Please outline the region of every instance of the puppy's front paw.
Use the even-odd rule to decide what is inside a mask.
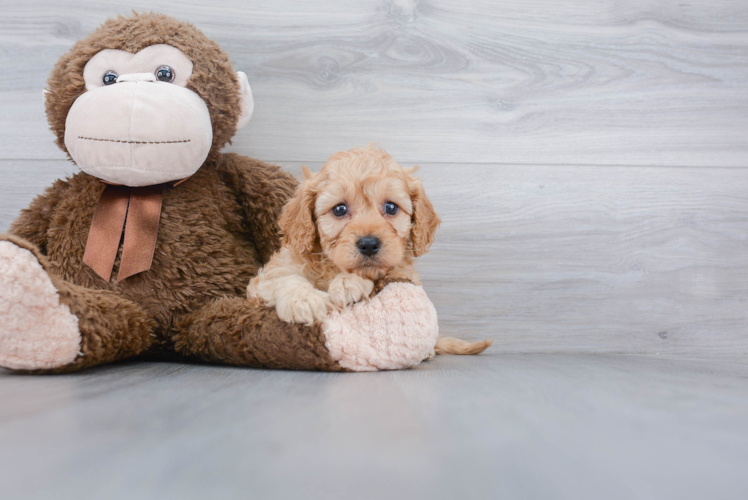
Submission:
[[[374,288],[374,284],[371,280],[363,278],[351,273],[340,273],[333,279],[328,288],[329,297],[332,304],[339,308],[343,308],[347,305],[355,303],[370,295]]]
[[[327,317],[328,312],[332,307],[328,294],[320,290],[310,287],[297,287],[277,298],[276,307],[277,314],[281,320],[291,323],[299,323],[307,325],[312,325],[315,320],[322,320]]]

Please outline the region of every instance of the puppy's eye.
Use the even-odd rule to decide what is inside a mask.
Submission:
[[[158,80],[162,82],[170,83],[174,81],[175,76],[175,72],[171,67],[167,65],[163,65],[156,70],[155,75]]]
[[[348,211],[348,207],[345,203],[341,203],[341,204],[336,205],[332,210],[333,215],[337,217],[341,217],[346,215]]]
[[[103,75],[102,81],[104,85],[110,85],[116,83],[116,81],[119,75],[114,71],[110,70]]]
[[[384,206],[385,213],[389,215],[396,215],[398,212],[399,208],[395,203],[391,202],[386,202]]]

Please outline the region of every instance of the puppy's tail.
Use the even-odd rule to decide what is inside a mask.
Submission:
[[[451,354],[458,355],[476,355],[482,352],[492,345],[492,341],[487,339],[479,342],[471,342],[455,338],[438,336],[434,350],[437,355]]]

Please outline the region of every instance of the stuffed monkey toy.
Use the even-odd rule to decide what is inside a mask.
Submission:
[[[23,210],[6,235],[0,236],[0,367],[37,374],[69,372],[143,355],[173,357],[242,366],[335,371],[354,371],[407,368],[426,358],[434,347],[438,330],[435,311],[422,288],[409,283],[391,283],[372,299],[331,314],[327,320],[308,326],[281,322],[273,309],[245,298],[247,283],[280,245],[277,218],[298,182],[278,167],[220,150],[252,115],[253,101],[246,74],[234,71],[227,55],[193,26],[157,13],[110,19],[59,59],[47,83],[46,112],[57,142],[82,171],[65,180],[58,180]]]

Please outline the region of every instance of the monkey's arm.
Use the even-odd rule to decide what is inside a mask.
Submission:
[[[10,225],[9,233],[13,235],[21,238],[31,243],[37,247],[43,255],[47,255],[47,234],[50,222],[53,216],[55,208],[64,195],[68,185],[66,181],[61,180],[57,180],[53,185],[47,188],[43,194],[36,197],[31,203],[28,208],[22,210],[20,214],[14,222]]]
[[[298,181],[279,167],[243,156],[229,153],[222,155],[219,165],[219,171],[223,181],[231,188],[241,206],[248,232],[252,237],[263,263],[267,263],[273,253],[280,248],[280,231],[277,220],[283,207],[298,185]]]

